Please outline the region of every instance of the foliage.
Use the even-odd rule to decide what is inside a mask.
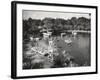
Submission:
[[[60,33],[65,31],[66,33],[68,29],[69,30],[81,30],[90,31],[91,30],[90,25],[91,27],[91,20],[87,18],[83,17],[75,18],[77,17],[72,17],[71,19],[67,19],[57,18],[56,19],[47,17],[41,20],[39,19],[34,19],[30,18],[26,20],[23,20],[23,39],[24,41],[28,41],[30,36],[35,37],[41,37],[42,35],[40,31],[44,29],[48,30],[52,30],[53,34],[57,34],[56,35],[60,34]]]

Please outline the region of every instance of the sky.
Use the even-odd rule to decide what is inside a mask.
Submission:
[[[57,12],[45,11],[41,11],[27,10],[23,10],[23,14],[22,12],[23,18],[24,20],[29,18],[36,19],[44,19],[45,17],[56,18],[70,19],[73,17],[78,17],[76,18],[83,17],[89,18],[89,16],[90,18],[89,13],[79,13],[65,12]]]

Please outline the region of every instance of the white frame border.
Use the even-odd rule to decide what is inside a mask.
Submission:
[[[17,4],[17,51],[16,56],[17,54],[16,58],[17,56],[17,75],[18,77],[23,76],[31,76],[46,75],[61,74],[78,73],[91,72],[95,72],[96,70],[96,41],[95,43],[96,39],[96,31],[95,33],[96,29],[96,9],[94,8],[83,8],[75,7],[75,8],[73,7],[67,7],[53,6],[39,5],[35,5],[21,4]],[[64,68],[59,68],[41,69],[25,70],[22,69],[22,11],[23,9],[26,10],[24,9],[29,10],[38,10],[53,11],[68,12],[78,12],[87,13],[91,13],[91,66],[89,67],[80,67]],[[72,9],[74,8],[74,10]]]

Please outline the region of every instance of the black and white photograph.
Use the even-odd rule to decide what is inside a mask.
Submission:
[[[29,69],[52,68],[71,67],[90,66],[91,66],[91,61],[90,57],[91,53],[91,32],[91,14],[89,13],[82,13],[60,12],[47,12],[45,11],[23,10],[22,14],[23,18],[23,69]]]
[[[14,1],[16,2],[12,2],[12,66],[11,64],[12,68],[11,75],[12,73],[12,78],[16,79],[17,78],[29,78],[40,77],[59,76],[73,75],[88,74],[96,74],[97,72],[97,8],[96,6],[76,5],[59,4],[45,3],[24,2],[20,2]]]

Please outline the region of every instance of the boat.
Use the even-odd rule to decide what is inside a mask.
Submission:
[[[68,39],[64,41],[68,44],[72,43],[72,40],[70,39]]]
[[[72,35],[76,36],[77,34],[78,33],[74,30],[73,32],[72,30]]]

